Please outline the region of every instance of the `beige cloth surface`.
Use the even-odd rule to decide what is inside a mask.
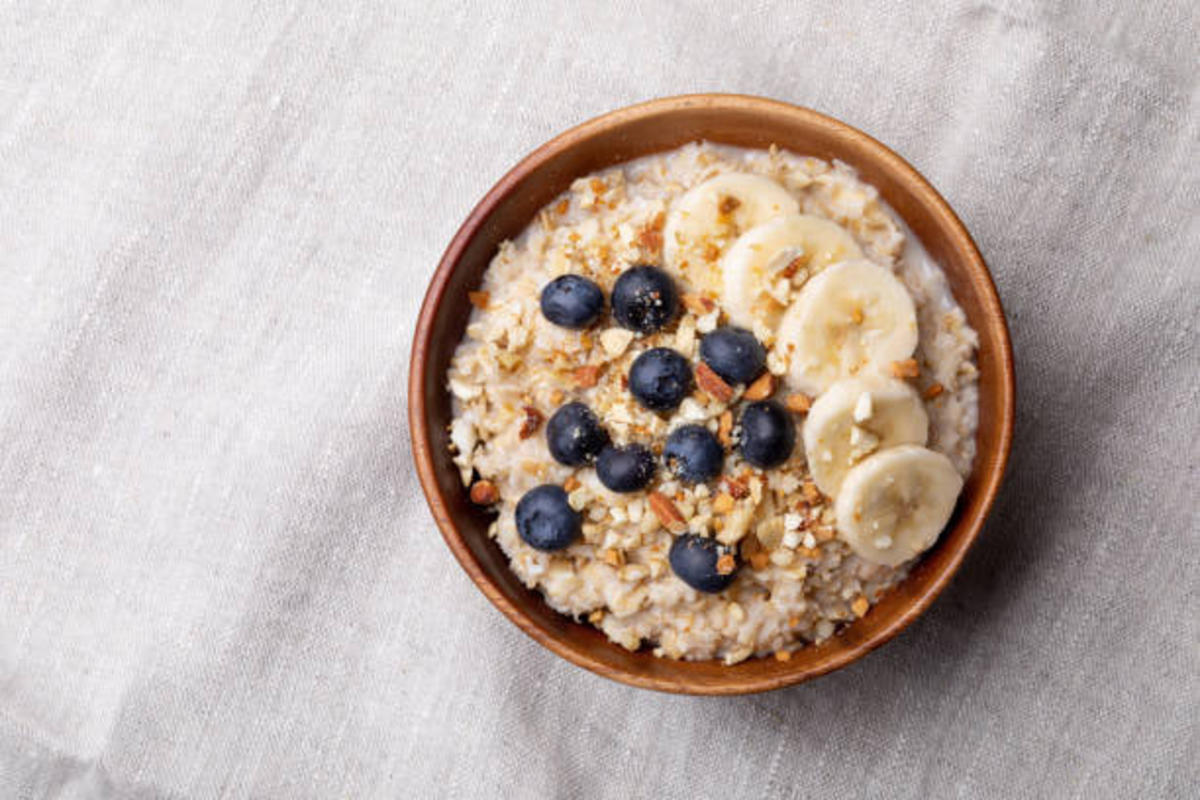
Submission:
[[[0,797],[657,797],[1195,797],[1200,790],[1200,515],[1200,348],[1200,156],[1196,86],[1200,13],[1195,2],[732,3],[22,2],[0,4]],[[609,683],[560,661],[507,624],[459,571],[428,515],[411,466],[405,416],[408,345],[423,289],[447,240],[481,194],[522,155],[563,128],[611,108],[656,96],[709,89],[769,95],[829,112],[889,143],[924,172],[958,210],[989,261],[1010,317],[1018,360],[1020,410],[1010,477],[985,534],[953,585],[918,625],[861,663],[806,686],[756,697],[710,700],[661,696]]]

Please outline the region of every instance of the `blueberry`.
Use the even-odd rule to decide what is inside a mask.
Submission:
[[[561,407],[554,413],[546,424],[545,432],[549,450],[553,458],[560,463],[569,466],[579,466],[591,462],[595,457],[609,442],[609,435],[600,424],[594,413],[584,403],[572,402]]]
[[[676,408],[691,391],[693,378],[691,365],[687,359],[677,352],[668,348],[654,348],[641,353],[632,364],[629,376],[629,390],[644,407],[657,411],[667,411]]]
[[[732,548],[722,546],[714,539],[689,533],[678,537],[672,544],[668,557],[669,563],[674,573],[687,584],[698,591],[709,593],[717,593],[728,587],[735,579],[738,564]],[[734,558],[733,569],[728,569],[728,561],[721,564],[727,571],[723,573],[718,567],[719,560],[728,555]]]
[[[602,313],[604,306],[604,296],[599,286],[592,281],[579,275],[567,274],[556,278],[543,288],[540,303],[542,312],[546,319],[559,326],[574,329],[583,329],[592,325]]]
[[[700,358],[724,380],[730,383],[749,383],[761,374],[765,366],[766,351],[751,332],[738,327],[721,327],[703,337],[700,346]]]
[[[691,424],[677,428],[668,437],[663,453],[664,459],[669,469],[681,480],[688,483],[701,483],[716,477],[722,470],[724,453],[721,445],[713,434],[702,425]]]
[[[567,493],[559,485],[545,484],[528,491],[518,502],[515,512],[515,520],[520,538],[530,546],[539,550],[550,551],[564,549],[581,535],[582,516],[569,506]]]
[[[673,281],[667,273],[655,266],[639,265],[630,268],[620,275],[613,287],[611,301],[614,316],[619,324],[626,328],[643,333],[651,333],[661,328],[673,319],[678,307],[678,297]]]
[[[604,486],[615,492],[632,492],[642,489],[653,479],[656,469],[655,457],[647,447],[635,443],[622,447],[609,446],[600,452],[596,462],[596,472],[599,479]]]
[[[743,458],[755,467],[768,468],[784,463],[790,456],[795,443],[795,427],[791,415],[776,402],[767,400],[748,404],[741,417],[740,447]]]

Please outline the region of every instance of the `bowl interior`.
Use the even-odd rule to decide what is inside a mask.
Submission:
[[[747,693],[789,685],[845,665],[892,637],[924,610],[949,579],[978,532],[1000,482],[1010,443],[1013,409],[1012,365],[1008,334],[994,286],[970,237],[940,196],[904,160],[860,132],[814,112],[770,100],[728,95],[703,95],[661,100],[613,112],[565,133],[536,151],[504,177],[474,210],[449,246],[430,287],[415,335],[410,382],[410,421],[417,465],[434,517],[459,561],[492,602],[535,639],[571,661],[610,678],[657,690],[706,694]],[[923,557],[905,582],[887,595],[865,616],[825,643],[801,649],[788,662],[756,658],[731,667],[715,662],[680,662],[656,658],[647,652],[631,653],[609,642],[598,630],[559,615],[517,580],[500,549],[485,535],[490,516],[470,504],[449,456],[445,431],[451,417],[444,376],[470,311],[466,292],[476,287],[501,241],[516,236],[543,206],[581,175],[700,139],[761,149],[773,144],[800,154],[841,160],[853,166],[903,218],[947,274],[953,293],[979,335],[980,404],[976,462],[953,519],[936,546]]]

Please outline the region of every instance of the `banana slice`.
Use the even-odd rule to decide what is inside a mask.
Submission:
[[[747,230],[777,216],[798,213],[798,201],[779,184],[766,177],[744,173],[726,173],[699,184],[680,197],[668,214],[663,233],[663,255],[667,265],[681,270],[684,261],[690,266],[706,265],[717,261],[730,242]]]
[[[925,445],[928,434],[928,416],[916,391],[904,382],[889,378],[850,379],[837,382],[816,400],[806,418],[802,434],[809,468],[817,487],[828,496],[837,496],[846,474],[854,465],[875,452],[903,444]]]
[[[918,328],[914,303],[904,286],[890,271],[864,259],[830,266],[806,283],[781,320],[775,345],[790,356],[789,374],[796,389],[811,394],[819,394],[842,378],[878,374],[892,362],[912,356],[918,341]]]
[[[743,233],[726,252],[721,264],[723,283],[722,303],[732,322],[751,330],[755,320],[760,319],[772,329],[777,325],[793,286],[798,286],[831,263],[862,258],[862,252],[852,235],[832,221],[809,215],[791,214],[772,219]]]
[[[916,445],[901,445],[869,456],[847,473],[835,505],[838,533],[862,559],[877,564],[895,566],[909,560],[932,546],[949,520],[963,485],[963,479],[944,455]]]

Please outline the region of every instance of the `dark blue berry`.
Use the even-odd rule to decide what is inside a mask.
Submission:
[[[677,352],[668,348],[654,348],[641,353],[632,364],[629,376],[629,390],[644,407],[657,411],[667,411],[676,408],[691,391],[693,378],[690,362]]]
[[[714,435],[705,426],[693,424],[679,427],[668,436],[663,452],[664,460],[669,470],[681,480],[688,483],[701,483],[716,477],[722,470],[724,453],[721,445]]]
[[[742,413],[740,425],[740,448],[743,458],[752,465],[761,468],[770,468],[783,463],[790,457],[795,443],[795,426],[791,415],[777,403],[768,400],[749,404]]]
[[[704,336],[700,345],[700,357],[712,370],[729,383],[749,383],[759,376],[765,367],[766,351],[752,333],[744,329],[735,327],[721,327]]]
[[[631,444],[623,447],[610,446],[601,451],[596,461],[596,472],[599,479],[604,486],[615,492],[632,492],[645,488],[653,478],[656,470],[655,457],[650,450],[639,444]]]
[[[549,451],[554,459],[560,463],[569,466],[580,466],[591,462],[595,457],[609,442],[609,435],[600,424],[594,413],[583,403],[573,402],[560,407],[551,417],[546,425],[546,437]]]
[[[620,275],[613,288],[611,299],[613,314],[618,323],[626,328],[643,333],[651,333],[661,328],[672,320],[677,312],[678,300],[677,292],[671,277],[661,269],[647,265],[633,266]]]
[[[592,325],[604,310],[604,296],[599,286],[592,281],[579,275],[568,274],[557,277],[542,289],[540,304],[543,315],[551,322],[559,326],[574,329],[583,329]]]
[[[673,542],[668,555],[669,564],[676,575],[691,587],[699,591],[709,593],[718,593],[728,587],[735,580],[738,563],[733,549],[719,544],[715,539],[688,533],[680,536]],[[724,573],[717,568],[721,558],[727,555],[734,557],[733,569],[727,569]],[[722,566],[728,565],[727,561],[722,562]]]
[[[581,535],[582,516],[569,506],[567,493],[562,487],[551,484],[545,484],[528,491],[518,502],[515,512],[515,520],[520,538],[527,544],[536,549],[546,551],[560,550],[568,546]]]

